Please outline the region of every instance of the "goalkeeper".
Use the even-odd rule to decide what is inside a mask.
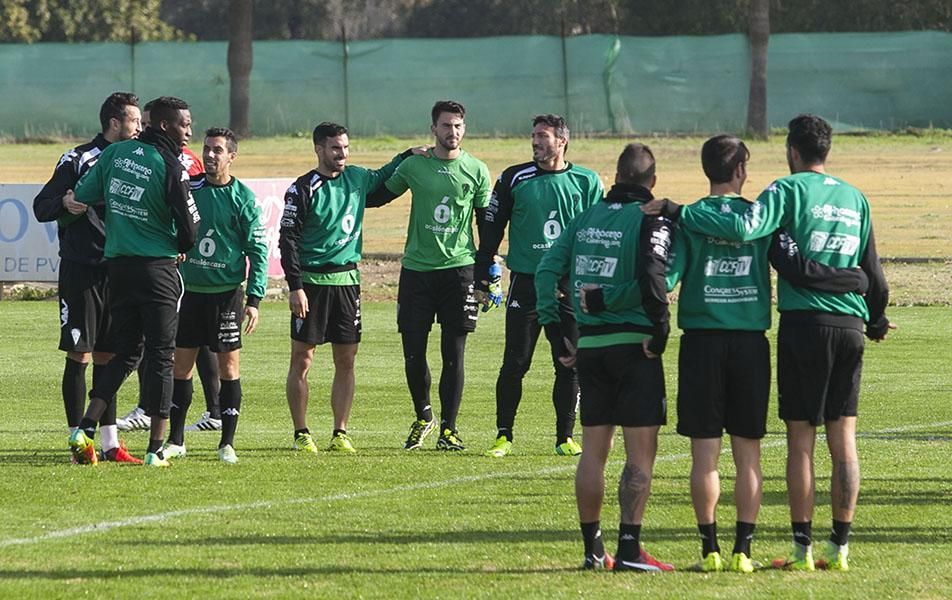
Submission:
[[[565,161],[570,133],[563,117],[547,114],[534,117],[531,141],[534,160],[506,168],[495,185],[488,208],[479,224],[480,242],[476,257],[475,276],[477,298],[486,307],[500,303],[499,283],[489,274],[505,230],[509,225],[509,251],[505,262],[511,272],[509,294],[506,307],[505,346],[502,366],[496,384],[497,439],[486,456],[503,457],[512,451],[514,419],[522,396],[522,380],[529,369],[540,331],[544,329],[550,345],[555,372],[552,399],[556,414],[555,454],[575,456],[582,452],[581,446],[572,439],[579,393],[577,376],[571,359],[578,336],[570,295],[565,288],[566,280],[560,281],[559,322],[541,326],[537,316],[534,274],[541,257],[575,216],[602,199],[605,189],[596,172]]]

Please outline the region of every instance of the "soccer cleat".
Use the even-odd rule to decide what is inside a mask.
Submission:
[[[318,453],[318,449],[312,437],[309,433],[298,433],[295,438],[293,446],[295,450],[311,453]]]
[[[352,454],[357,452],[356,451],[351,439],[346,433],[338,433],[332,436],[331,441],[326,450],[330,451],[348,453]]]
[[[569,436],[566,441],[555,446],[555,454],[562,456],[577,456],[582,454],[582,447]]]
[[[623,560],[616,558],[613,569],[615,572],[622,571],[659,572],[675,571],[673,564],[660,562],[652,556],[642,547],[640,556],[634,561]]]
[[[435,426],[434,421],[416,420],[411,425],[409,434],[404,446],[404,450],[413,450],[421,447],[423,442],[427,436],[431,433]]]
[[[160,458],[157,453],[147,453],[144,462],[144,466],[151,467],[161,467],[165,468],[171,466],[171,464],[167,458]]]
[[[451,451],[461,451],[466,449],[456,430],[444,429],[438,439],[436,447],[438,450]]]
[[[504,436],[499,436],[491,448],[484,453],[485,456],[499,458],[509,455],[512,451],[513,444]]]
[[[611,555],[606,552],[603,556],[599,557],[592,555],[587,555],[581,567],[582,570],[612,570],[615,565],[615,561]]]
[[[695,572],[702,572],[706,573],[715,572],[720,572],[725,570],[723,560],[718,552],[710,552],[702,558],[702,560],[690,567],[688,570]]]
[[[151,418],[147,415],[143,409],[138,406],[121,418],[117,419],[116,424],[118,430],[123,431],[130,431],[149,430],[151,426]]]
[[[162,450],[165,458],[167,459],[180,458],[184,458],[187,453],[185,445],[179,445],[166,442],[163,446]]]
[[[744,552],[733,553],[728,570],[732,572],[741,573],[753,573],[760,565],[751,560]]]
[[[794,547],[792,552],[789,556],[775,559],[772,562],[772,567],[776,569],[795,571],[807,571],[811,572],[815,570],[815,564],[812,552],[812,546],[803,546],[794,542]]]
[[[226,445],[218,449],[218,456],[219,460],[227,464],[235,464],[238,462],[238,458],[234,449],[231,445]]]
[[[205,411],[200,419],[195,423],[186,427],[185,431],[189,432],[202,431],[220,431],[222,427],[222,423],[221,419],[215,419],[210,417],[210,412]]]
[[[830,540],[827,540],[818,548],[815,559],[815,567],[819,569],[828,570],[849,571],[848,558],[848,545],[839,546]]]
[[[118,447],[100,453],[100,460],[104,461],[129,464],[143,464],[143,461],[133,456],[128,452],[124,442],[120,441]]]
[[[77,428],[71,434],[69,438],[69,446],[76,464],[89,464],[96,465],[98,462],[98,456],[92,439],[89,438],[82,429]]]

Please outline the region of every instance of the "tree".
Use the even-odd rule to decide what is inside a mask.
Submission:
[[[0,0],[0,42],[72,42],[129,41],[134,31],[137,41],[159,41],[193,39],[189,35],[158,18],[162,0],[85,0],[81,2],[66,0]]]
[[[747,121],[747,135],[760,139],[767,139],[768,134],[767,117],[767,55],[770,29],[769,8],[769,0],[751,0],[749,28],[748,34],[751,56],[750,88],[749,93]]]
[[[229,18],[229,38],[227,60],[230,79],[230,127],[240,138],[249,135],[250,91],[250,77],[253,61],[252,37],[253,33],[253,0],[232,0]]]

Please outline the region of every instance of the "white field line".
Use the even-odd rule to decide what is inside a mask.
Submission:
[[[237,511],[264,509],[286,506],[368,498],[391,494],[433,489],[454,485],[497,479],[513,476],[541,476],[574,470],[577,465],[574,463],[546,468],[529,473],[521,472],[496,472],[477,475],[457,477],[440,481],[428,482],[360,492],[344,492],[322,496],[284,500],[271,500],[246,503],[206,506],[138,516],[55,530],[37,536],[22,538],[11,538],[0,540],[0,548],[38,543],[44,541],[95,533],[100,533],[119,528],[161,522],[179,517]],[[872,434],[897,433],[937,427],[952,426],[952,421],[889,428],[871,432],[860,432],[859,436]],[[668,462],[690,458],[690,452],[657,456],[656,462]],[[785,438],[762,443],[762,448],[773,448],[785,445]],[[721,453],[729,452],[729,448],[725,447]],[[623,461],[611,461],[619,464]]]

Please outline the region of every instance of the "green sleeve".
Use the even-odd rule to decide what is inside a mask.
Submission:
[[[378,188],[380,184],[390,179],[397,169],[399,165],[404,159],[404,153],[396,155],[390,162],[380,168],[375,170],[371,169],[367,169],[368,183],[366,187],[366,192],[369,193]]]
[[[412,162],[408,161],[404,161],[396,168],[385,182],[385,187],[393,194],[397,196],[401,195],[409,189],[409,182],[407,181],[406,172]]]
[[[75,199],[78,201],[88,205],[105,203],[105,199],[104,188],[102,184],[102,178],[100,174],[104,166],[104,160],[98,160],[94,166],[79,180],[74,190]]]
[[[479,183],[474,195],[474,208],[487,208],[489,205],[490,191],[490,182],[491,180],[488,168],[484,163],[480,163],[479,175],[480,179]]]
[[[249,261],[249,271],[246,295],[261,298],[265,296],[267,285],[268,257],[268,250],[266,242],[266,232],[260,221],[260,211],[254,202],[254,196],[251,192],[251,201],[245,204],[241,217],[244,241],[243,250]]]
[[[537,267],[534,281],[536,292],[536,307],[539,323],[543,325],[560,321],[557,294],[559,280],[569,274],[573,240],[575,239],[575,228],[571,225],[565,229],[557,240],[543,255]]]
[[[673,247],[669,258],[666,276],[667,289],[670,293],[681,279],[683,275],[687,262],[687,258],[690,250],[689,238],[689,234],[678,227],[675,231]]]
[[[773,182],[751,205],[745,213],[739,214],[731,212],[721,212],[720,208],[709,203],[700,202],[682,207],[678,222],[683,227],[699,233],[734,241],[748,241],[769,235],[786,223],[788,219],[785,199],[787,195],[779,182]]]

